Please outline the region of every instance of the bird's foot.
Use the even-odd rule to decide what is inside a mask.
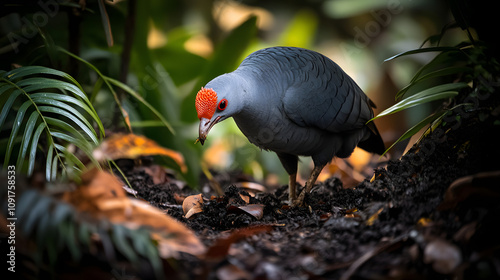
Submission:
[[[306,194],[306,189],[303,189],[298,198],[290,201],[290,206],[293,207],[301,207],[305,206],[304,202]]]

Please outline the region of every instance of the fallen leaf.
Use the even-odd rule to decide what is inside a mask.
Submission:
[[[73,191],[65,192],[62,197],[63,200],[71,204],[80,212],[84,212],[97,219],[105,219],[117,224],[122,224],[131,229],[136,229],[142,226],[147,227],[151,229],[151,235],[158,243],[158,247],[162,257],[166,258],[171,257],[175,257],[178,252],[185,252],[194,255],[204,254],[205,250],[204,246],[194,233],[180,222],[145,202],[128,197],[122,187],[122,185],[116,177],[104,171],[98,170],[94,168],[90,170],[82,175],[82,183]]]
[[[253,182],[238,182],[234,184],[238,187],[256,192],[266,192],[267,190],[268,189],[264,186],[260,184]]]
[[[418,225],[420,226],[427,227],[431,225],[432,224],[432,220],[429,218],[421,217],[423,218],[420,218],[417,222]]]
[[[147,166],[140,166],[139,170],[143,169],[146,174],[150,175],[152,179],[154,184],[161,184],[167,182],[168,178],[164,167],[154,164],[155,165]]]
[[[320,221],[324,222],[328,220],[331,216],[332,217],[333,214],[329,212],[325,213],[320,216]]]
[[[358,212],[358,208],[350,208],[352,209],[348,209],[346,210],[346,214],[352,214],[356,212]]]
[[[371,226],[373,225],[376,220],[378,220],[379,214],[383,211],[385,207],[383,207],[378,210],[371,216],[369,218],[366,222],[366,225]]]
[[[161,155],[172,158],[180,168],[184,174],[187,170],[183,156],[177,152],[160,146],[155,142],[143,136],[132,134],[114,134],[102,142],[100,146],[93,151],[93,155],[98,161],[119,159],[124,158],[131,159],[135,159],[142,156]]]
[[[248,204],[250,205],[238,206],[234,206],[232,205],[228,207],[228,211],[232,212],[236,212],[241,211],[245,213],[249,214],[259,220],[263,217],[263,210],[265,206],[261,204]]]
[[[199,195],[192,195],[185,198],[182,204],[183,211],[186,218],[189,218],[195,214],[203,211],[203,201],[202,194],[197,194]]]
[[[239,193],[241,194],[239,194],[242,200],[244,201],[248,204],[250,200],[250,197],[246,195]]]
[[[185,200],[186,196],[179,194],[176,192],[173,195],[175,200],[177,204],[182,205],[183,201]]]
[[[216,241],[207,251],[204,258],[211,260],[216,260],[225,257],[228,253],[229,249],[232,244],[237,242],[247,237],[252,236],[257,234],[271,231],[273,227],[270,225],[256,225],[258,226],[253,226],[236,230],[231,233],[228,237],[221,238]]]
[[[451,183],[446,192],[443,201],[438,208],[440,210],[447,210],[455,207],[457,204],[469,199],[470,200],[476,199],[478,202],[483,204],[489,202],[496,203],[500,197],[500,189],[498,183],[500,179],[500,171],[483,172],[467,176],[457,179]]]

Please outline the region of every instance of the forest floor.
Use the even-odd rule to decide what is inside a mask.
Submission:
[[[203,203],[198,213],[186,218],[181,206],[183,197],[199,194],[187,188],[179,189],[178,181],[170,177],[162,184],[155,184],[144,168],[128,170],[126,174],[138,196],[164,211],[191,228],[210,251],[203,259],[185,254],[171,264],[175,278],[200,279],[444,279],[498,279],[500,275],[500,178],[500,110],[498,96],[478,103],[468,112],[459,108],[400,159],[389,161],[386,167],[376,169],[374,181],[366,180],[353,188],[344,188],[340,180],[333,177],[315,186],[306,200],[307,207],[291,208],[286,204],[288,194],[286,185],[271,191],[253,193],[235,184],[239,179],[236,173],[220,174],[213,177],[223,186],[224,196],[218,196],[214,193],[202,193]]]

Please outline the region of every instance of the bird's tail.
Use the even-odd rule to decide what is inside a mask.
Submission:
[[[368,133],[369,133],[367,138],[363,139],[362,141],[358,143],[358,147],[363,149],[363,150],[381,155],[385,152],[386,149],[383,141],[377,128],[373,122],[369,122],[366,126]]]

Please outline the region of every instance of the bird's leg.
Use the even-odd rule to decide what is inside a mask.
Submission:
[[[289,177],[289,203],[292,204],[296,198],[296,175],[298,174],[294,173],[296,174],[290,174]]]
[[[296,179],[297,171],[298,157],[295,155],[288,154],[282,153],[277,153],[278,156],[283,166],[289,175],[289,204],[291,205],[294,201],[296,198]]]
[[[302,206],[305,198],[306,194],[310,193],[310,192],[316,181],[318,177],[325,165],[320,165],[322,166],[315,166],[309,178],[306,183],[305,187],[304,188],[297,199],[293,201],[292,207],[293,206]]]

